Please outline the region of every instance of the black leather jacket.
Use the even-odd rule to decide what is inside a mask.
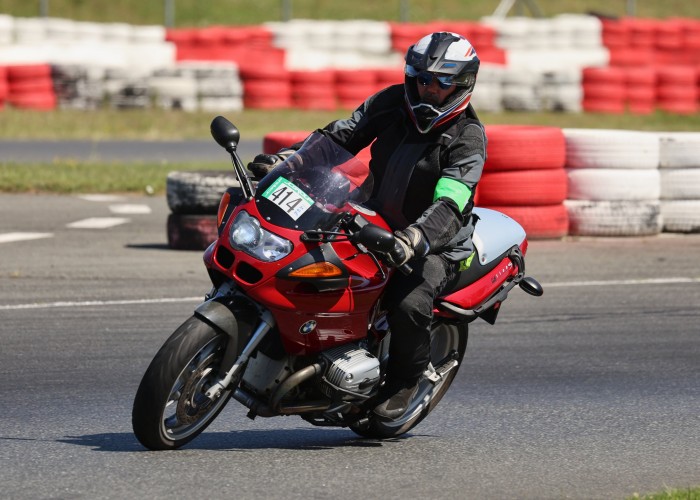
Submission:
[[[473,228],[471,213],[475,188],[481,176],[486,157],[486,140],[484,129],[471,105],[460,115],[447,124],[424,134],[419,133],[410,118],[406,108],[403,84],[391,86],[371,96],[346,119],[332,122],[319,131],[354,155],[372,143],[370,168],[376,178],[370,205],[378,211],[396,231],[412,224],[422,231],[430,245],[430,253],[443,253],[449,260],[459,261],[469,256],[472,250],[471,239]],[[443,183],[454,187],[453,195],[441,188],[436,194],[436,188],[442,177]]]

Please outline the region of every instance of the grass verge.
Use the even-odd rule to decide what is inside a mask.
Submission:
[[[430,0],[419,2],[409,2],[398,0],[344,2],[321,0],[290,0],[286,9],[282,0],[219,0],[215,2],[203,2],[199,0],[174,0],[174,20],[176,26],[204,26],[212,24],[257,24],[268,21],[279,21],[285,18],[285,13],[299,19],[369,19],[391,21],[402,19],[417,22],[423,22],[435,19],[468,19],[475,20],[493,13],[499,3],[493,0]],[[62,0],[47,2],[50,16],[82,20],[106,22],[126,22],[138,24],[163,23],[165,18],[165,4],[164,0],[146,1],[132,0],[110,1]],[[604,0],[539,0],[535,3],[546,17],[562,13],[584,13],[593,11],[612,16],[621,16],[630,12],[629,2]],[[665,0],[661,1],[638,1],[634,3],[634,14],[641,17],[699,16],[700,8],[697,2],[685,0]],[[42,2],[38,0],[0,0],[0,8],[2,12],[16,16],[35,16],[39,14]],[[512,9],[512,14],[530,14],[529,10],[518,4]]]
[[[643,495],[636,494],[628,498],[627,500],[700,500],[700,487],[695,488],[681,489],[669,489],[663,492],[647,495]]]
[[[49,192],[61,194],[86,193],[143,193],[159,195],[165,193],[167,173],[176,170],[224,170],[232,168],[224,162],[213,164],[209,163],[187,164],[152,164],[148,163],[114,164],[80,163],[76,162],[57,162],[50,164],[0,164],[0,192],[13,193],[36,193]]]
[[[45,112],[6,109],[0,113],[0,137],[6,140],[18,139],[25,140],[38,139],[51,140],[74,139],[104,140],[115,139],[168,140],[209,138],[209,126],[216,113],[195,112],[191,113],[158,109],[134,110],[101,110],[91,111],[61,110]],[[664,131],[700,131],[700,114],[690,115],[671,114],[659,111],[648,115],[621,114],[509,112],[497,113],[478,113],[484,124],[525,124],[571,128],[595,128]],[[269,132],[292,130],[313,130],[337,119],[349,117],[351,110],[323,111],[277,110],[246,110],[239,112],[221,113],[238,126],[243,138],[260,138]]]

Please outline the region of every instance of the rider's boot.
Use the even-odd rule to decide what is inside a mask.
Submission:
[[[376,416],[385,419],[394,420],[403,416],[406,412],[411,401],[417,392],[418,386],[418,377],[411,379],[388,379],[384,386],[380,390],[378,398],[379,404],[375,407],[373,411]]]

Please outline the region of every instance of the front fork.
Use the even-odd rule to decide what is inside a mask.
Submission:
[[[239,346],[242,334],[247,337],[247,333],[239,331],[239,318],[236,314],[236,308],[231,306],[236,302],[225,300],[236,295],[235,286],[230,283],[224,283],[221,287],[212,290],[207,296],[207,300],[195,309],[195,314],[202,317],[207,321],[226,333],[229,338],[224,354],[218,379],[214,383],[206,392],[206,396],[212,401],[218,399],[231,383],[244,366],[263,338],[275,325],[275,319],[270,311],[256,305],[257,310],[253,315],[258,317],[257,325],[239,355]],[[245,299],[250,304],[249,299]]]
[[[216,382],[207,390],[206,395],[210,400],[214,401],[220,397],[222,393],[230,384],[240,369],[244,366],[267,332],[275,326],[275,322],[274,318],[270,312],[265,309],[260,318],[260,323],[241,353],[228,371]],[[226,354],[223,359],[226,359]]]

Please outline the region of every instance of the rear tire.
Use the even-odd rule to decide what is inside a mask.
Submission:
[[[349,427],[357,434],[366,438],[383,439],[396,437],[409,431],[421,422],[438,404],[451,385],[458,371],[466,351],[468,335],[468,324],[464,323],[459,325],[438,323],[431,332],[431,362],[437,371],[441,366],[437,364],[453,355],[453,359],[459,364],[448,373],[432,395],[429,403],[421,408],[422,402],[418,397],[414,399],[406,414],[409,418],[403,417],[395,421],[384,421],[375,417],[373,413],[369,413],[369,422],[362,425],[354,424]],[[433,384],[423,378],[419,383],[419,394],[424,384]]]
[[[216,417],[231,397],[232,391],[228,389],[213,403],[204,394],[217,378],[220,365],[229,337],[193,315],[179,327],[163,345],[150,364],[140,384],[134,402],[132,414],[132,427],[137,439],[146,447],[152,450],[178,449],[199,435]]]

